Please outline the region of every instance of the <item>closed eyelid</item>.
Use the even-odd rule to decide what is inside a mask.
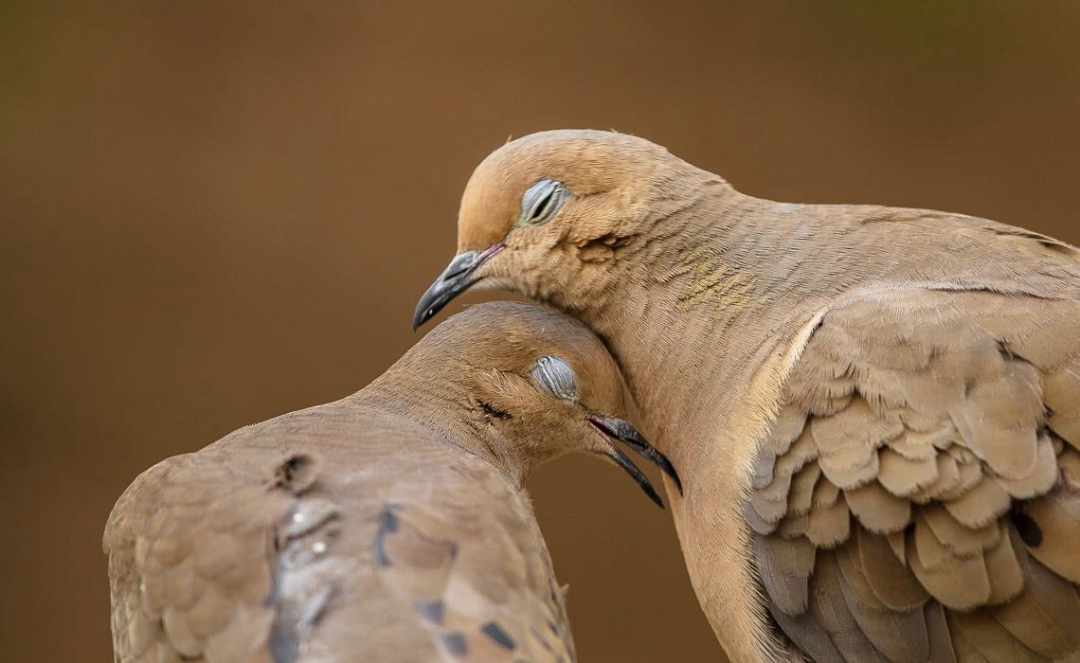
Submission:
[[[540,358],[531,371],[531,375],[540,388],[552,395],[563,400],[578,401],[578,395],[574,372],[571,366],[563,360],[557,357],[548,355]]]
[[[517,223],[525,225],[539,225],[549,220],[557,213],[571,193],[564,184],[556,180],[545,178],[536,181],[526,189],[521,199]]]

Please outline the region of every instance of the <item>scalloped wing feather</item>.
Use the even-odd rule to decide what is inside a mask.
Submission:
[[[954,661],[1057,660],[1080,653],[1080,464],[1080,304],[981,291],[926,291],[872,293],[828,312],[788,380],[779,439],[769,442],[749,497],[762,521],[754,548],[760,574],[792,566],[783,545],[798,541],[799,573],[762,581],[777,626],[807,653],[822,652],[823,660]],[[811,635],[815,624],[826,634]]]

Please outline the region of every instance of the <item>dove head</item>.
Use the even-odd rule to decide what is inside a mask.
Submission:
[[[628,473],[654,501],[662,505],[658,493],[640,470],[614,442],[621,442],[661,468],[679,485],[676,473],[668,459],[650,445],[627,420],[629,399],[615,362],[599,339],[580,323],[554,311],[528,304],[497,302],[472,307],[437,326],[387,373],[409,376],[415,388],[451,400],[450,408],[464,433],[455,436],[473,441],[474,449],[503,467],[509,474],[522,478],[535,466],[573,451],[602,456]]]
[[[508,289],[567,310],[574,310],[593,293],[610,291],[613,279],[619,279],[619,254],[634,250],[655,225],[692,199],[693,188],[703,181],[720,179],[671,155],[666,149],[641,138],[613,132],[581,130],[561,130],[532,134],[510,142],[493,152],[476,168],[463,193],[458,222],[458,253],[421,299],[414,314],[414,328],[430,318],[457,295],[470,289]]]

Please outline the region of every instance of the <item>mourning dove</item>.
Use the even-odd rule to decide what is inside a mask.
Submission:
[[[602,456],[626,470],[655,501],[660,499],[643,473],[611,442],[617,437],[675,476],[672,466],[624,420],[624,390],[616,366],[600,342],[581,323],[532,305],[505,303],[475,307],[436,328],[383,375],[355,395],[242,428],[198,452],[169,458],[143,473],[122,495],[111,514],[103,539],[111,578],[113,636],[117,661],[293,662],[352,661],[571,661],[575,656],[566,611],[546,547],[521,483],[535,466],[573,450]]]
[[[788,204],[754,198],[646,140],[612,132],[556,131],[525,136],[493,152],[475,171],[461,199],[457,256],[419,302],[413,324],[422,323],[464,289],[509,288],[568,312],[588,324],[613,352],[642,411],[642,429],[679,467],[687,491],[672,510],[695,591],[725,651],[735,661],[769,661],[804,656],[815,661],[1077,661],[1080,631],[1080,255],[1075,247],[1033,232],[965,215],[874,206]]]

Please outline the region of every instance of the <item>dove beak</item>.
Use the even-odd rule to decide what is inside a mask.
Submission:
[[[588,414],[588,423],[606,438],[619,440],[657,466],[673,480],[679,491],[682,495],[681,482],[670,460],[646,441],[632,424],[624,420],[593,413]],[[621,451],[612,444],[608,455],[619,467],[626,471],[650,498],[663,509],[663,503],[655,488],[641,470]]]
[[[479,268],[503,249],[506,245],[499,242],[481,252],[471,250],[457,254],[421,297],[414,312],[413,323],[413,331],[435,315],[453,299],[470,288],[478,279],[473,276]]]

